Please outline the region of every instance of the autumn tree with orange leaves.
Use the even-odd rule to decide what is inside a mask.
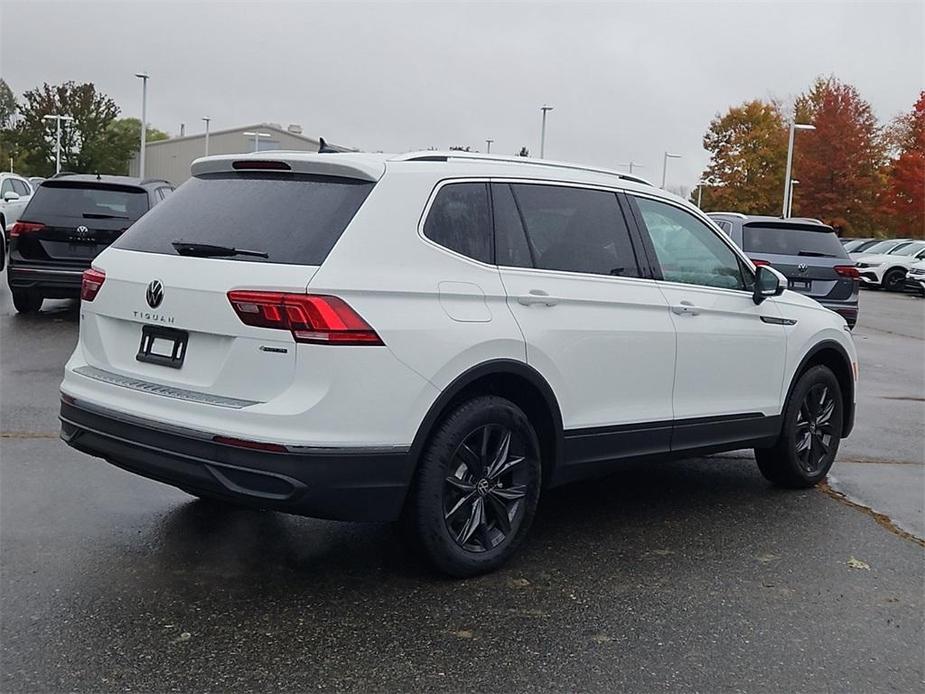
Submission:
[[[899,155],[888,167],[887,187],[881,198],[880,211],[889,227],[899,236],[925,237],[925,90],[920,95],[911,112],[897,119],[893,128]]]
[[[810,89],[797,98],[794,107],[797,122],[814,124],[816,131],[801,133],[794,157],[793,178],[800,181],[794,197],[793,215],[817,218],[842,230],[845,235],[869,234],[881,231],[879,221],[879,195],[885,184],[882,171],[886,160],[886,144],[873,110],[853,86],[845,84],[833,77],[817,79]]]

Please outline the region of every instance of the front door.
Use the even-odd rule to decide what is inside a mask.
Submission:
[[[655,198],[632,196],[643,233],[647,233],[654,251],[656,268],[662,279],[658,283],[666,299],[677,334],[677,350],[673,402],[676,423],[672,449],[677,450],[747,437],[751,431],[774,431],[776,415],[781,412],[781,389],[786,357],[786,327],[780,324],[780,313],[773,299],[755,305],[752,295],[753,274],[723,235],[683,208]]]

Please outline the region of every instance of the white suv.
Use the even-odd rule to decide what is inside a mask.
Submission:
[[[629,175],[537,160],[436,152],[399,155],[263,153],[197,159],[190,179],[97,257],[83,284],[79,343],[67,365],[62,390],[62,436],[70,445],[131,471],[209,498],[331,519],[383,521],[400,519],[439,570],[462,576],[491,570],[510,557],[527,533],[543,489],[577,479],[606,475],[627,459],[676,457],[753,447],[763,475],[784,487],[806,487],[823,480],[854,420],[856,351],[843,318],[808,298],[785,289],[781,275],[769,267],[756,268],[700,210]]]

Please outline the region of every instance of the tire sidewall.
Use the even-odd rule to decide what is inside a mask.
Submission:
[[[841,389],[837,379],[827,366],[818,365],[811,368],[802,375],[794,387],[786,407],[784,425],[781,436],[785,447],[785,460],[789,473],[801,480],[808,486],[815,485],[826,477],[837,455],[844,424],[844,410]],[[832,389],[835,399],[835,409],[832,415],[832,420],[835,424],[835,432],[831,446],[830,458],[820,471],[811,475],[804,470],[796,453],[796,438],[797,418],[802,404],[809,390],[817,384],[823,384]]]
[[[506,561],[516,550],[529,531],[538,503],[541,486],[541,451],[536,433],[523,411],[512,402],[496,396],[480,396],[459,406],[439,424],[430,440],[420,463],[412,502],[415,531],[428,556],[438,569],[456,576],[468,576],[490,571]],[[449,475],[452,456],[459,444],[473,431],[486,424],[501,424],[509,427],[523,437],[530,452],[529,460],[530,464],[523,514],[516,529],[497,547],[483,552],[470,552],[459,546],[447,527],[444,518],[445,479]]]

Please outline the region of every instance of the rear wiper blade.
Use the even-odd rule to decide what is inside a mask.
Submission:
[[[122,215],[111,214],[105,213],[83,213],[83,218],[96,219],[130,219],[130,217]]]
[[[801,251],[797,254],[800,256],[821,257],[834,258],[839,256],[819,252],[805,251]]]
[[[240,249],[234,247],[200,243],[180,241],[175,241],[171,244],[180,255],[202,257],[216,257],[249,256],[265,258],[270,258],[266,252],[254,250]]]

